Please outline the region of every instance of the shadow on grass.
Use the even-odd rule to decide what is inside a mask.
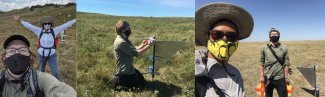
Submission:
[[[170,97],[176,94],[180,94],[181,92],[181,88],[177,86],[172,84],[166,83],[159,81],[149,81],[148,80],[147,85],[145,90],[153,91],[158,90],[159,92],[158,97]]]
[[[103,87],[101,88],[106,88],[106,90],[109,89],[109,90],[112,89],[115,91],[119,92],[124,91],[125,93],[125,91],[137,93],[145,91],[151,91],[155,93],[155,91],[159,91],[158,92],[157,96],[160,97],[169,97],[179,94],[181,94],[181,90],[183,89],[173,84],[169,83],[162,82],[157,80],[151,81],[146,81],[146,85],[143,89],[135,88],[128,88],[124,87],[117,89],[113,89],[108,79],[110,78],[106,78],[101,81],[103,81],[102,85]]]
[[[315,90],[308,89],[303,87],[301,87],[301,89],[314,96],[315,94]],[[319,92],[317,92],[316,97],[319,97]]]

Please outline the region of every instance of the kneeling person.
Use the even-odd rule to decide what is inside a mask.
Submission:
[[[127,21],[119,20],[121,21],[118,21],[115,27],[116,28],[117,36],[114,43],[114,51],[116,62],[117,67],[113,80],[110,82],[112,83],[114,88],[118,86],[124,86],[130,88],[134,87],[139,88],[143,88],[145,84],[145,81],[143,76],[138,70],[134,68],[133,63],[133,57],[136,57],[144,52],[149,48],[151,47],[152,42],[145,40],[143,41],[141,45],[136,48],[133,45],[129,39],[128,39],[131,34],[131,30],[130,26]]]

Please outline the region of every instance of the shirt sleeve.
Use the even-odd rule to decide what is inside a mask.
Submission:
[[[288,51],[287,47],[285,50],[285,60],[284,64],[285,66],[289,66],[290,65],[290,61]]]
[[[70,86],[68,85],[63,82],[61,82],[51,75],[46,73],[41,72],[39,76],[39,84],[40,88],[44,93],[46,96],[47,97],[77,97],[76,91]]]
[[[42,28],[37,27],[27,22],[21,20],[21,24],[25,27],[30,30],[38,36],[40,35]]]
[[[67,22],[59,26],[54,28],[53,30],[54,30],[55,37],[61,32],[72,26],[72,25],[76,23],[76,19],[74,19],[72,20]]]
[[[126,42],[122,42],[118,47],[118,51],[119,50],[125,54],[131,56],[136,56],[137,57],[138,56],[138,52],[137,52],[136,48],[135,48],[131,45]]]
[[[261,49],[260,54],[260,65],[265,65],[265,51],[264,53],[265,48],[264,45]]]
[[[201,76],[208,75],[208,71],[206,63],[207,58],[205,57],[207,52],[206,51],[196,50],[195,51],[195,76]]]

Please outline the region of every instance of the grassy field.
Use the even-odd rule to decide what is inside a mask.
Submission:
[[[194,66],[193,62],[194,56],[194,18],[181,18],[175,17],[167,18],[145,17],[129,17],[115,16],[99,14],[78,12],[77,15],[78,20],[77,27],[77,41],[79,46],[77,50],[78,66],[77,76],[78,88],[78,97],[135,97],[133,96],[142,97],[159,97],[182,96],[194,96]],[[132,34],[130,39],[135,46],[139,45],[143,38],[147,38],[150,36],[157,36],[159,40],[170,40],[183,41],[188,43],[185,48],[175,54],[169,62],[163,67],[158,70],[159,74],[151,81],[151,75],[144,75],[146,80],[149,81],[147,89],[141,92],[123,91],[115,91],[110,88],[109,82],[112,78],[115,68],[115,59],[113,53],[113,43],[116,37],[115,29],[113,28],[116,22],[121,19],[128,20],[132,28]],[[147,68],[150,63],[146,58],[150,55],[149,50],[148,52],[134,59],[135,60],[134,65],[140,72],[145,73],[147,72]]]
[[[76,13],[76,6],[71,6],[67,7],[61,6],[56,7],[52,6],[47,6],[49,7],[37,8],[36,8],[32,11],[29,10],[29,8],[20,9],[18,10],[14,10],[0,14],[0,34],[1,32],[0,40],[1,45],[2,45],[6,38],[10,36],[15,34],[19,34],[24,36],[28,38],[31,43],[31,49],[33,53],[37,54],[37,40],[38,42],[37,36],[12,18],[13,15],[17,15],[21,16],[21,19],[25,21],[29,22],[34,25],[39,26],[39,24],[38,20],[45,15],[50,16],[52,16],[56,18],[56,22],[54,26],[57,26],[64,23],[68,20],[70,20],[75,17]],[[72,26],[72,27],[66,30],[65,34],[67,35],[65,39],[66,39],[66,41],[63,45],[63,42],[59,41],[59,46],[57,50],[57,54],[58,66],[60,73],[61,80],[74,87],[76,87],[76,63],[75,65],[76,57],[76,41],[75,26]],[[38,62],[38,58],[34,64],[34,68],[38,70],[39,65]],[[48,64],[46,67],[46,72],[50,73]],[[1,68],[3,68],[3,64],[1,61]],[[71,17],[69,19],[68,16],[70,13]],[[1,47],[1,51],[3,51],[3,48]]]
[[[325,70],[325,49],[324,51],[325,45],[325,41],[297,41],[293,42],[281,42],[288,47],[291,66],[290,66],[293,70],[293,74],[289,76],[291,83],[294,87],[294,92],[291,97],[312,97],[312,95],[304,91],[302,88],[313,89],[298,70],[296,67],[314,67],[311,65],[318,65],[317,71],[318,81],[317,83],[321,90],[324,89],[325,85],[322,81],[324,80],[325,76],[323,75]],[[246,97],[258,97],[257,93],[255,92],[255,88],[259,82],[259,55],[261,47],[268,42],[241,42],[238,49],[231,58],[229,63],[235,65],[240,71],[243,77]],[[325,96],[325,93],[320,90],[320,97]],[[278,97],[278,95],[274,92],[275,97]]]
[[[77,80],[78,84],[78,97],[104,97],[108,96],[121,97],[137,96],[146,97],[159,96],[163,97],[176,96],[194,96],[194,67],[193,63],[194,37],[194,25],[193,18],[164,18],[142,17],[128,17],[114,16],[90,13],[77,12],[78,24],[77,34],[78,44],[77,54],[78,62]],[[113,54],[113,49],[112,45],[116,36],[115,32],[113,28],[115,23],[121,19],[125,19],[129,21],[133,29],[133,33],[130,38],[134,45],[139,45],[142,39],[151,36],[158,36],[160,40],[174,40],[185,41],[190,43],[186,48],[177,53],[167,65],[159,70],[160,75],[151,81],[150,75],[145,75],[145,79],[149,81],[149,88],[142,92],[122,91],[115,91],[111,89],[108,82],[112,77],[115,67],[115,62]],[[320,81],[325,78],[322,74],[325,69],[324,65],[325,61],[325,50],[322,49],[325,47],[325,41],[297,41],[293,42],[282,42],[289,48],[289,52],[291,64],[291,68],[293,69],[293,74],[289,77],[294,88],[294,92],[291,97],[308,97],[313,96],[305,91],[301,88],[313,89],[303,77],[296,67],[312,67],[312,65],[318,65],[317,71],[317,75],[319,79],[317,83],[321,89],[325,86],[325,84]],[[259,81],[259,59],[258,61],[260,48],[268,42],[241,42],[238,50],[230,60],[230,63],[235,65],[241,72],[244,79],[245,93],[247,97],[257,97],[257,93],[255,91],[255,87]],[[151,63],[145,58],[151,53],[147,53],[137,58],[136,57],[134,66],[142,72],[146,72],[147,66]],[[277,97],[276,92],[274,92],[275,97]],[[321,92],[321,97],[325,94]]]

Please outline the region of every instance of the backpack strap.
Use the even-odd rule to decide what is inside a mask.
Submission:
[[[54,42],[53,46],[51,47],[44,47],[40,44],[40,40],[43,35],[44,31],[43,33],[44,29],[42,29],[39,37],[39,47],[41,47],[45,49],[53,49],[51,48],[56,49],[57,45],[56,41],[57,43],[56,38],[54,32],[54,31],[51,27],[50,32],[51,36],[52,35]]]
[[[38,80],[38,75],[36,71],[37,70],[32,70],[32,76],[31,74],[32,78],[33,79],[29,79],[33,81],[29,82],[31,83],[31,87],[32,93],[34,97],[45,97],[45,96],[44,92],[40,90]]]
[[[43,34],[44,29],[44,27],[41,31],[39,38],[40,39],[41,38]]]
[[[276,54],[274,50],[272,49],[271,45],[268,45],[268,47],[272,53],[273,55],[279,63],[283,66],[284,66],[284,64],[283,60],[280,60],[280,59]],[[273,66],[273,65],[272,64],[272,66]]]
[[[213,79],[207,76],[195,76],[195,97],[204,97],[206,96],[207,86],[209,84],[211,85],[214,90],[216,94],[222,96],[220,95],[225,95],[225,93],[223,93],[221,89],[216,85]]]
[[[38,48],[42,47],[40,46],[41,44],[40,45],[40,40],[43,34],[43,30],[45,29],[42,29],[38,38]]]
[[[57,45],[56,41],[57,43],[56,39],[55,34],[53,29],[51,27],[50,32],[52,35],[54,40],[54,44],[52,48],[56,49]]]
[[[2,70],[0,76],[1,74],[0,83],[0,97],[2,97],[2,93],[4,88],[4,85],[6,81],[5,76],[5,70]]]
[[[225,95],[219,87],[215,84],[214,80],[209,77],[208,76],[209,82],[208,84],[210,84],[216,93],[216,94],[221,95]]]
[[[273,50],[271,46],[273,46],[271,44],[267,44],[267,46],[270,50],[274,57],[276,58],[277,62],[279,62],[282,67],[283,68],[284,68],[284,64],[283,60],[280,60],[280,59],[276,54],[274,50]],[[274,76],[272,76],[268,79],[268,83],[267,81],[265,86],[267,86],[270,82],[271,81],[273,80]],[[269,67],[271,68],[275,65],[274,64]]]

